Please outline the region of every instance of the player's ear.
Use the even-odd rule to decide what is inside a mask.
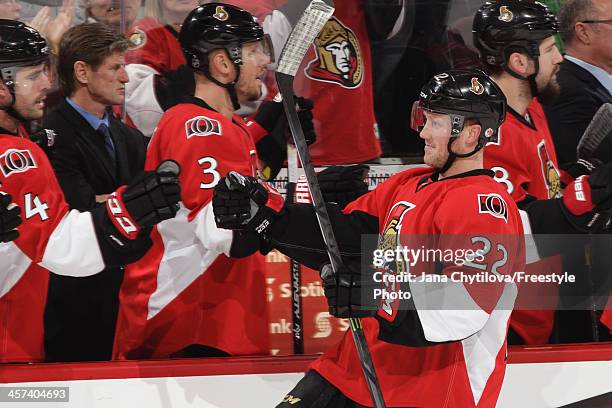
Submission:
[[[481,131],[481,126],[478,122],[474,122],[469,125],[468,134],[468,139],[467,141],[470,146],[474,146],[475,147],[478,143]]]
[[[227,53],[222,50],[216,50],[211,53],[209,62],[211,69],[211,74],[216,73],[220,74],[223,76],[228,76],[232,71],[233,65],[229,59]]]
[[[0,107],[6,107],[10,105],[12,101],[12,96],[8,88],[4,83],[3,81],[0,81]]]
[[[513,71],[521,75],[528,75],[535,69],[534,64],[532,59],[525,54],[518,52],[514,52],[509,55],[508,60],[508,67]]]

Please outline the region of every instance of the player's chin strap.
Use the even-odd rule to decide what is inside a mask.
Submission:
[[[456,153],[452,151],[452,146],[453,142],[457,137],[451,137],[447,145],[447,148],[449,155],[445,163],[440,170],[439,173],[443,174],[448,170],[457,158],[464,158],[469,157],[475,154],[484,147],[485,142],[485,138],[480,137],[477,145],[472,152],[467,153],[463,154]]]
[[[530,75],[526,77],[519,74],[512,70],[508,67],[507,62],[503,62],[502,69],[512,76],[523,81],[527,81],[530,87],[531,94],[533,98],[537,97],[539,93],[536,81],[536,77],[539,72],[539,55],[532,56],[528,54],[534,60],[535,70],[534,74]]]
[[[238,110],[241,106],[238,100],[237,94],[235,86],[238,81],[240,77],[241,69],[241,64],[239,63],[233,62],[237,72],[236,77],[232,82],[227,83],[223,83],[219,81],[212,76],[209,71],[208,66],[206,66],[201,70],[204,75],[212,82],[219,86],[224,88],[228,91],[234,110]]]

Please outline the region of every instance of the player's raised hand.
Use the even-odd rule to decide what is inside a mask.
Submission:
[[[244,176],[232,171],[219,181],[213,192],[213,209],[216,223],[219,228],[235,230],[251,230],[261,234],[271,225],[276,214],[282,209],[284,202],[279,193],[250,176]]]
[[[22,222],[20,215],[21,211],[19,207],[12,203],[12,197],[6,193],[0,192],[0,242],[9,242],[18,238],[19,234],[17,228]]]

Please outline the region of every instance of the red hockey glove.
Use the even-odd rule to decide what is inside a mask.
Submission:
[[[562,202],[562,208],[568,219],[575,227],[582,231],[592,231],[597,229],[603,225],[608,219],[610,210],[612,210],[612,163],[608,163],[593,170],[590,176],[584,175],[579,177],[569,184],[564,191]]]
[[[376,284],[373,279],[373,275],[374,271],[368,267],[361,268],[359,263],[351,263],[350,266],[343,266],[334,275],[331,264],[325,264],[321,270],[321,276],[323,280],[325,295],[327,299],[330,314],[336,317],[343,318],[353,318],[370,317],[376,315],[379,301],[374,299],[374,288],[380,288],[380,284]]]
[[[229,172],[227,176],[221,179],[213,191],[213,210],[217,227],[225,229],[254,231],[260,235],[271,225],[275,217],[281,210],[284,204],[284,200],[280,194],[265,184],[260,183],[254,178],[250,176],[243,176],[236,172]]]
[[[19,207],[12,203],[12,197],[6,193],[0,192],[0,243],[12,241],[18,238],[19,234],[17,228],[22,222],[20,215],[21,211]]]

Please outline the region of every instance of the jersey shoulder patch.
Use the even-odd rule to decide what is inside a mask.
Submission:
[[[222,134],[222,126],[219,120],[215,119],[205,116],[199,115],[201,116],[196,116],[190,119],[185,122],[185,130],[187,139],[190,139],[192,137],[203,137]]]

